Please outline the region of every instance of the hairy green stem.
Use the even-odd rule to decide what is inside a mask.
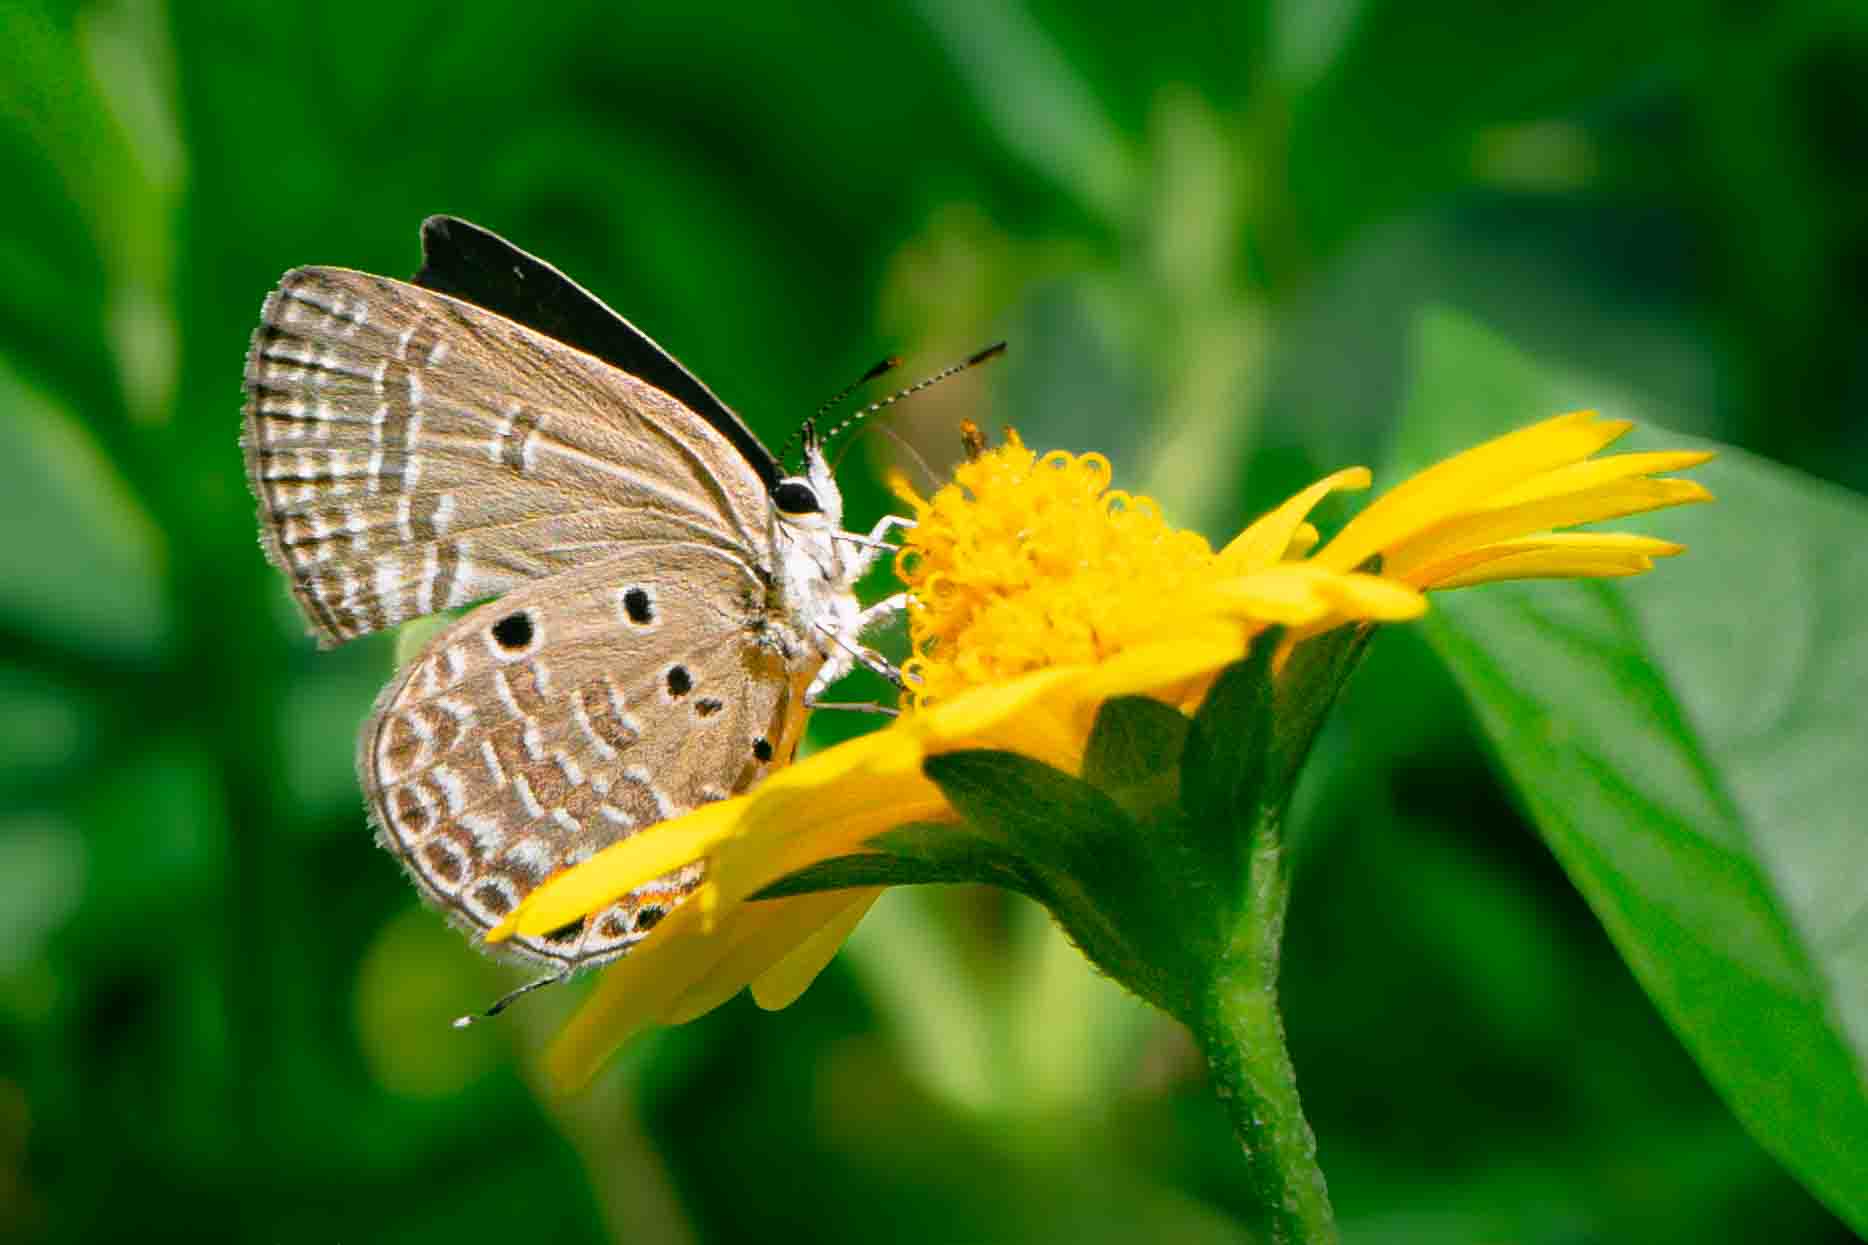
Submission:
[[[1214,974],[1195,1030],[1209,1062],[1215,1091],[1228,1110],[1245,1155],[1248,1181],[1267,1241],[1307,1245],[1339,1240],[1323,1174],[1317,1163],[1315,1137],[1302,1111],[1277,1002],[1277,979],[1288,886],[1278,825],[1269,818],[1256,829],[1250,861],[1247,900],[1227,952]]]

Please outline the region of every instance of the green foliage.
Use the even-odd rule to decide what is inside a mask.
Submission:
[[[1698,475],[1717,495],[1717,505],[1671,517],[1665,529],[1699,549],[1680,575],[1662,573],[1627,585],[1513,585],[1448,599],[1425,626],[1459,679],[1532,816],[1649,993],[1739,1116],[1765,1144],[1856,1227],[1868,1230],[1868,928],[1860,920],[1868,877],[1868,838],[1860,834],[1867,752],[1868,639],[1846,620],[1868,589],[1868,562],[1845,552],[1868,544],[1868,503],[1730,448]],[[1442,318],[1424,332],[1420,373],[1401,438],[1411,451],[1468,443],[1489,431],[1481,420],[1461,419],[1452,392],[1478,379],[1498,414],[1536,406],[1561,385],[1491,336]],[[1650,442],[1683,445],[1683,438],[1650,434]]]
[[[1179,788],[1181,760],[1185,752],[1190,724],[1185,716],[1163,703],[1144,697],[1118,697],[1105,702],[1099,710],[1085,749],[1082,778],[1134,816],[1172,803]]]
[[[1263,983],[1270,1003],[1287,897],[1281,824],[1304,757],[1369,637],[1362,629],[1336,631],[1297,647],[1280,677],[1272,672],[1282,633],[1274,629],[1259,635],[1246,657],[1221,670],[1191,721],[1159,702],[1139,697],[1114,698],[1100,707],[1090,733],[1081,778],[1012,752],[967,750],[929,757],[922,767],[961,819],[958,826],[915,828],[877,844],[893,853],[831,862],[805,875],[818,887],[864,876],[896,882],[1012,879],[1010,887],[1042,902],[1096,967],[1168,1013],[1194,1025],[1208,1007],[1211,984],[1235,955],[1241,926],[1256,924],[1265,933],[1272,971]],[[969,877],[954,872],[970,865],[980,870]],[[791,894],[798,879],[773,890]]]
[[[896,4],[697,12],[690,4],[409,7],[343,0],[305,6],[17,0],[0,6],[0,453],[0,1240],[79,1241],[183,1230],[232,1241],[1240,1240],[1239,1155],[1182,1033],[1088,970],[1034,906],[999,891],[940,886],[890,894],[819,986],[778,1018],[743,1004],[635,1047],[589,1100],[550,1107],[533,1090],[531,1062],[576,993],[554,989],[463,1035],[445,1022],[512,984],[424,910],[364,829],[351,735],[393,666],[390,640],[314,653],[258,547],[236,442],[241,357],[266,289],[298,263],[412,272],[417,222],[440,210],[482,221],[560,265],[666,343],[770,439],[890,350],[930,367],[1007,336],[1008,361],[899,407],[893,426],[938,467],[954,455],[956,418],[1017,422],[1031,445],[1108,451],[1118,478],[1219,537],[1325,470],[1374,457],[1402,403],[1420,309],[1447,303],[1569,369],[1556,392],[1493,387],[1484,353],[1419,403],[1448,434],[1472,410],[1506,425],[1579,404],[1634,410],[1861,489],[1863,93],[1868,31],[1855,8],[1821,4],[1422,9],[1397,3],[1164,6]],[[1788,1032],[1809,1035],[1775,1084],[1806,1093],[1846,1049],[1861,1068],[1860,837],[1846,805],[1862,717],[1844,674],[1862,561],[1857,499],[1730,459],[1705,473],[1725,502],[1655,524],[1696,548],[1624,592],[1590,597],[1543,585],[1437,601],[1436,647],[1474,636],[1490,611],[1517,653],[1505,701],[1468,700],[1414,627],[1384,631],[1315,746],[1289,820],[1296,874],[1282,979],[1294,1058],[1346,1236],[1383,1242],[1841,1240],[1848,1234],[1778,1163],[1843,1211],[1852,1204],[1806,1130],[1704,1049],[1771,1050],[1756,1014],[1709,1038],[1705,1014],[1745,1010],[1719,991],[1643,992],[1663,952],[1582,873],[1574,885],[1524,822],[1551,816],[1490,726],[1530,686],[1594,730],[1662,721],[1608,756],[1658,758],[1685,835],[1635,863],[1656,867],[1711,834],[1739,847],[1710,878],[1756,900],[1703,923],[1741,968],[1764,963],[1744,932],[1777,929]],[[1645,700],[1611,685],[1604,718],[1566,680],[1578,656],[1544,624],[1575,608],[1644,672]],[[856,453],[842,467],[855,519],[889,504]],[[1649,894],[1676,927],[1711,901],[1669,879]],[[1129,813],[1156,800],[1100,763],[1091,780]]]
[[[1181,760],[1181,801],[1190,819],[1206,827],[1215,840],[1243,839],[1239,827],[1252,824],[1261,807],[1280,806],[1291,785],[1295,766],[1288,770],[1274,762],[1276,724],[1271,667],[1276,636],[1270,633],[1259,638],[1247,658],[1221,672],[1196,715]],[[1237,878],[1245,847],[1241,843],[1223,875]],[[1268,802],[1265,787],[1275,770],[1278,791]],[[1334,684],[1322,698],[1326,704],[1334,698]],[[1309,724],[1321,722],[1320,713]]]

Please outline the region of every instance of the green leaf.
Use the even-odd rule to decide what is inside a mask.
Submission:
[[[1123,868],[1123,858],[1136,853],[1139,836],[1136,827],[1114,802],[1090,785],[1032,759],[1006,752],[971,750],[929,757],[923,770],[968,822],[1040,869],[1086,877],[1099,874],[1112,867]]]
[[[1133,152],[1090,88],[1046,32],[1021,5],[1007,4],[969,10],[922,2],[914,5],[949,55],[980,112],[1005,147],[1077,199],[1082,207],[1114,223],[1123,220],[1132,208],[1140,172]]]
[[[1265,807],[1281,809],[1287,801],[1320,730],[1375,633],[1373,626],[1339,627],[1296,646],[1278,678],[1267,789],[1260,798]]]
[[[1271,655],[1276,645],[1275,632],[1259,637],[1246,658],[1223,669],[1199,709],[1188,736],[1182,764],[1183,805],[1194,821],[1212,826],[1216,833],[1244,838],[1242,830],[1261,801],[1273,731]],[[1237,870],[1228,868],[1226,876],[1236,876]]]
[[[761,890],[752,898],[771,899],[828,890],[864,887],[963,883],[982,883],[1028,893],[1031,885],[1020,869],[1017,859],[998,846],[984,841],[969,826],[949,823],[912,823],[892,829],[870,841],[872,850],[820,861]]]
[[[1862,499],[1729,448],[1695,473],[1719,501],[1630,524],[1686,541],[1693,551],[1628,584],[1510,584],[1438,596],[1426,632],[1459,681],[1525,806],[1651,997],[1729,1104],[1760,1142],[1856,1230],[1868,1230],[1868,853],[1860,811],[1868,802],[1867,636],[1856,620],[1868,590],[1868,507]],[[1428,324],[1403,440],[1417,450],[1451,449],[1543,414],[1546,395],[1574,388],[1480,331],[1445,318]],[[1482,376],[1499,426],[1476,427],[1431,398]],[[1644,438],[1642,448],[1699,444],[1672,435]]]
[[[1084,752],[1083,778],[1103,791],[1117,790],[1146,783],[1177,764],[1190,723],[1180,712],[1150,697],[1130,696],[1111,699],[1100,707]]]
[[[0,358],[0,460],[32,467],[10,472],[7,486],[0,490],[0,524],[10,536],[0,542],[0,622],[57,647],[120,660],[150,660],[161,654],[174,629],[162,580],[168,553],[160,534],[102,450],[74,416],[29,385],[6,360]]]
[[[1190,731],[1190,721],[1178,711],[1152,698],[1135,696],[1114,698],[1100,707],[1085,749],[1083,779],[1109,796],[1133,816],[1144,817],[1149,810],[1175,802],[1179,786],[1180,759]]]
[[[1315,254],[1330,254],[1350,238],[1366,238],[1370,224],[1473,180],[1513,185],[1528,170],[1539,189],[1565,189],[1591,176],[1586,154],[1514,151],[1513,136],[1525,119],[1575,117],[1673,45],[1682,16],[1671,5],[1546,7],[1536,16],[1524,8],[1467,1],[1435,8],[1435,21],[1422,23],[1407,5],[1360,4],[1344,17],[1330,14],[1335,5],[1281,6],[1303,11],[1306,24],[1342,24],[1350,29],[1322,35],[1327,64],[1305,66],[1288,140],[1292,210]],[[1570,145],[1586,144],[1587,134],[1574,134]]]
[[[1220,829],[1228,838],[1220,867],[1227,876],[1237,876],[1247,843],[1240,828],[1267,814],[1281,818],[1304,762],[1330,710],[1367,647],[1373,628],[1344,626],[1297,645],[1274,681],[1270,667],[1282,634],[1277,628],[1257,639],[1248,657],[1223,671],[1195,717],[1182,760],[1182,803],[1192,821]]]
[[[977,749],[928,757],[922,768],[958,812],[989,841],[1013,853],[1030,882],[1030,893],[1046,905],[1069,935],[1098,967],[1145,999],[1177,1015],[1187,1015],[1190,998],[1213,951],[1216,910],[1229,910],[1230,895],[1183,845],[1195,831],[1175,821],[1137,822],[1097,788],[1034,760],[1010,753]]]

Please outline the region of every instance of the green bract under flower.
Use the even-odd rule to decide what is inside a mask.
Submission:
[[[553,930],[679,867],[706,861],[703,886],[606,977],[553,1053],[559,1079],[580,1082],[610,1050],[643,1024],[691,1019],[749,986],[761,1005],[784,1006],[810,984],[879,892],[873,886],[752,901],[776,883],[827,863],[876,853],[879,837],[902,826],[943,827],[987,845],[985,880],[1044,876],[1041,894],[1058,911],[1069,852],[1047,859],[1045,845],[982,826],[980,810],[956,808],[952,775],[935,758],[976,752],[1013,753],[1064,777],[1082,775],[1100,710],[1115,698],[1148,697],[1181,724],[1269,627],[1283,629],[1278,655],[1252,668],[1270,706],[1272,670],[1329,683],[1292,703],[1326,707],[1347,666],[1286,661],[1305,639],[1353,625],[1409,620],[1426,609],[1423,591],[1507,578],[1632,575],[1682,547],[1652,538],[1554,529],[1708,497],[1694,482],[1650,477],[1704,460],[1693,452],[1590,458],[1629,427],[1586,412],[1554,418],[1449,459],[1378,499],[1320,550],[1308,514],[1329,492],[1368,486],[1365,468],[1336,472],[1263,517],[1217,552],[1199,535],[1171,528],[1150,499],[1109,490],[1109,465],[1100,455],[1032,454],[1015,436],[957,468],[954,481],[927,499],[901,488],[916,520],[897,563],[910,598],[909,706],[893,725],[797,762],[749,793],[650,828],[544,883],[488,939]],[[1058,913],[1088,947],[1097,913]],[[1104,840],[1128,815],[1090,801]],[[906,871],[881,880],[953,878],[950,854],[946,873]],[[1162,994],[1099,962],[1158,1002]]]

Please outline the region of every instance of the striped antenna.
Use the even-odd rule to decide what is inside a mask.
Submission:
[[[881,376],[901,365],[899,357],[891,355],[870,367],[863,375],[827,400],[819,407],[812,417],[799,426],[787,440],[777,458],[782,463],[789,459],[793,448],[816,421],[848,399],[850,395],[863,385]]]
[[[821,440],[826,442],[884,409],[939,382],[1000,356],[1005,352],[1007,343],[1002,341],[977,352],[965,360],[872,403],[856,412],[821,436]]]

